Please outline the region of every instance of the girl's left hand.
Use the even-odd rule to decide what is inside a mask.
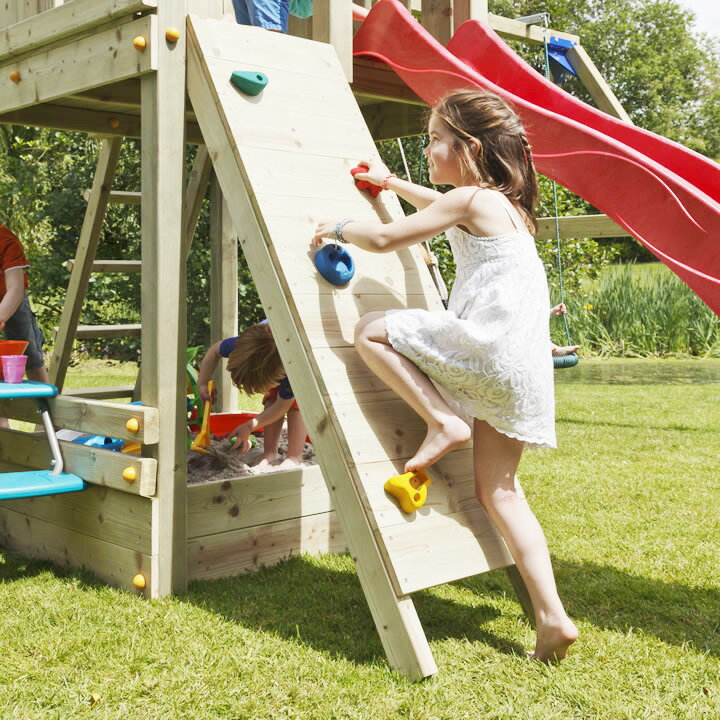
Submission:
[[[337,221],[331,220],[321,220],[316,227],[314,236],[312,242],[313,245],[321,245],[324,238],[329,238],[335,241],[335,230],[337,225]]]
[[[240,425],[225,436],[229,438],[235,437],[235,441],[229,450],[232,452],[236,452],[240,455],[243,455],[250,451],[252,446],[249,439],[251,432],[249,423],[245,423]]]

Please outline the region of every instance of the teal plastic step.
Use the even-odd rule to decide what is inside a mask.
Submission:
[[[58,393],[58,389],[53,385],[35,381],[25,381],[18,383],[14,383],[0,382],[0,398],[48,397],[55,397]]]
[[[67,473],[52,474],[51,470],[35,470],[16,472],[0,473],[0,500],[16,499],[78,491],[84,490],[84,481],[79,477],[73,474]]]

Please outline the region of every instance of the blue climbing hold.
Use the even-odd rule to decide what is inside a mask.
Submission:
[[[322,277],[330,283],[337,286],[344,286],[350,281],[354,274],[355,270],[355,265],[352,257],[346,249],[336,244],[327,244],[316,253],[314,258],[315,266]]]
[[[254,96],[258,95],[268,84],[268,77],[263,73],[255,71],[234,71],[231,76],[231,82],[243,92],[249,95]]]

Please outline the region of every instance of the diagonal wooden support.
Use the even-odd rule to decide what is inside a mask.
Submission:
[[[49,377],[51,383],[62,389],[82,308],[94,262],[120,152],[122,138],[104,138],[101,144],[98,162],[73,265],[64,307],[50,362]]]

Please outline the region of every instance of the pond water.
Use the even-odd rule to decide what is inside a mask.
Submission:
[[[557,384],[571,384],[575,383],[590,384],[720,384],[720,358],[706,359],[648,359],[644,358],[632,359],[621,358],[601,359],[591,359],[581,359],[578,365],[574,367],[555,371],[555,380]]]

